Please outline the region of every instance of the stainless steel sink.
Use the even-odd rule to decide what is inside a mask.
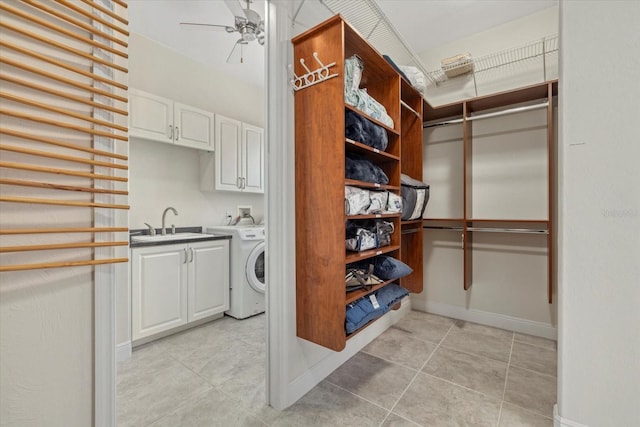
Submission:
[[[137,242],[157,242],[177,240],[182,240],[186,239],[193,240],[204,239],[212,237],[212,234],[196,233],[185,232],[183,233],[172,234],[162,235],[146,235],[132,236],[130,241]]]

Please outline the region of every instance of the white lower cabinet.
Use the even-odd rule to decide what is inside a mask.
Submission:
[[[132,340],[137,340],[201,319],[225,312],[229,307],[229,240],[212,241],[134,248],[132,250]]]

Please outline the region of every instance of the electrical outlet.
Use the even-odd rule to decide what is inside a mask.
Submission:
[[[233,213],[229,211],[227,211],[226,214],[226,218],[227,224],[230,224],[233,219]]]

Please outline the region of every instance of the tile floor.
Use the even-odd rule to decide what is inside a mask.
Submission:
[[[556,400],[556,345],[553,341],[420,312],[412,311],[400,322],[376,339],[284,412],[264,405],[265,374],[264,315],[240,321],[226,317],[196,328],[154,342],[134,351],[132,358],[118,365],[117,392],[118,426],[155,427],[316,426],[474,426],[552,426],[552,407]]]

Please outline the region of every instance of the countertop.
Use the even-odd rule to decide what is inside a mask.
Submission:
[[[202,227],[176,227],[176,235],[183,233],[202,233],[204,237],[195,239],[193,238],[186,238],[184,239],[176,238],[164,241],[157,241],[135,242],[131,240],[131,236],[140,235],[149,235],[149,229],[132,229],[129,231],[130,237],[130,242],[129,247],[132,248],[157,246],[161,246],[194,242],[198,242],[230,239],[233,237],[229,234],[213,234],[203,233]],[[161,234],[161,229],[156,229],[157,236]]]

